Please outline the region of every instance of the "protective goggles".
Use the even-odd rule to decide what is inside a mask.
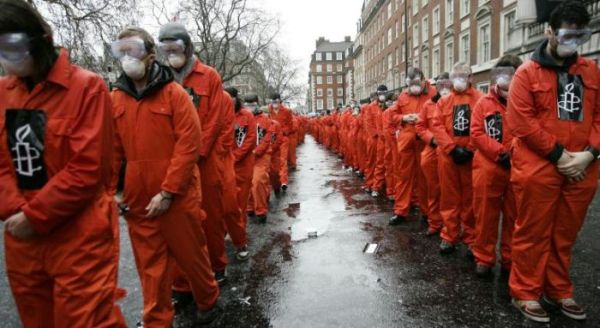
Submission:
[[[26,33],[6,33],[1,35],[0,36],[0,59],[13,62],[18,62],[23,60],[30,55],[31,39]]]
[[[447,89],[452,89],[453,85],[452,81],[449,79],[440,79],[436,81],[436,88],[439,90],[446,88]]]
[[[147,54],[144,42],[140,38],[134,37],[126,38],[115,41],[111,44],[111,50],[112,54],[116,59],[120,59],[126,56],[129,56],[138,59],[143,59]]]
[[[450,77],[450,80],[455,80],[457,79],[462,80],[466,80],[468,79],[470,75],[468,73],[456,72],[452,72],[449,77]]]
[[[582,29],[564,29],[560,28],[556,33],[556,38],[559,44],[570,44],[574,43],[578,45],[581,45],[588,41],[591,38],[592,30],[588,28]]]
[[[185,52],[185,48],[186,48],[184,43],[183,40],[178,39],[176,40],[165,40],[158,43],[158,48],[161,53],[162,54],[166,55],[175,54],[182,54]]]
[[[491,69],[491,78],[492,84],[497,84],[503,87],[508,86],[512,80],[513,77],[515,73],[515,69],[512,67],[496,67]]]
[[[406,85],[409,86],[421,85],[422,81],[420,77],[412,79],[408,78],[406,80]]]

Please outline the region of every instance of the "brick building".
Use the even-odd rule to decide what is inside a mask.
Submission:
[[[331,42],[323,37],[320,37],[316,42],[316,48],[311,57],[309,77],[309,89],[307,103],[308,107],[311,112],[316,112],[334,108],[338,104],[342,104],[346,102],[347,86],[353,84],[352,73],[352,60],[348,57],[352,52],[351,48],[353,43],[348,35],[342,42]]]
[[[503,54],[508,53],[519,55],[524,59],[528,58],[533,50],[544,38],[544,34],[547,24],[519,22],[517,15],[518,0],[365,0],[357,26],[357,34],[351,55],[354,65],[353,73],[354,97],[358,99],[367,97],[380,84],[386,84],[389,89],[398,89],[404,84],[407,68],[413,66],[420,67],[429,79],[445,71],[449,71],[455,62],[468,62],[472,66],[476,87],[486,92],[489,87],[489,70]],[[600,1],[591,1],[588,6],[593,18],[591,25],[594,32],[591,40],[580,49],[580,54],[600,59]]]

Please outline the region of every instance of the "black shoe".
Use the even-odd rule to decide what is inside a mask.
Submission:
[[[426,215],[422,215],[422,217],[421,217],[423,222],[426,223],[428,222],[428,216]]]
[[[254,217],[256,215],[254,211],[248,211],[247,214],[248,217]]]
[[[394,226],[399,225],[405,222],[406,220],[404,216],[398,215],[394,215],[389,221],[389,225]]]
[[[492,268],[486,265],[482,264],[477,264],[475,269],[475,273],[478,277],[483,278],[489,278],[492,274]]]
[[[281,186],[281,190],[284,192],[286,192],[288,188],[286,184],[282,184]]]
[[[475,258],[473,253],[472,250],[471,246],[467,246],[467,248],[465,256],[470,260],[474,260]]]
[[[190,304],[194,302],[194,297],[192,293],[193,292],[181,292],[173,290],[172,293],[172,297],[171,301],[173,305],[176,314],[182,313]]]
[[[206,325],[214,321],[220,317],[223,313],[223,310],[220,304],[217,302],[218,303],[214,305],[212,309],[206,311],[198,310],[196,313],[196,323],[202,325]]]
[[[257,222],[263,224],[265,224],[267,220],[267,216],[265,215],[258,215],[257,218]]]
[[[442,242],[440,244],[440,253],[443,254],[448,254],[453,253],[456,249],[456,247],[452,244],[444,240],[442,240]]]
[[[226,271],[224,270],[220,271],[218,271],[214,273],[215,279],[219,285],[219,286],[223,286],[227,281]]]
[[[143,323],[142,321],[138,321],[136,324],[136,328],[143,328]]]

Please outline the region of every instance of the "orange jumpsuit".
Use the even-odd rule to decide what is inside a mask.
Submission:
[[[421,153],[421,157],[420,166],[426,181],[427,197],[428,221],[428,226],[431,231],[440,231],[443,226],[443,222],[440,211],[440,184],[438,172],[438,165],[437,146],[432,145],[433,135],[430,129],[433,118],[437,113],[437,107],[436,103],[438,99],[434,102],[431,98],[422,106],[419,114],[419,118],[415,126],[417,134],[424,143],[425,147]]]
[[[256,147],[254,151],[255,161],[253,176],[250,206],[251,206],[256,215],[266,215],[268,212],[268,200],[271,192],[270,185],[269,172],[271,168],[271,150],[270,148],[272,136],[272,126],[271,119],[265,114],[261,114],[256,117],[256,131],[257,129]]]
[[[297,118],[293,116],[293,118],[292,129],[288,138],[289,140],[288,159],[289,167],[293,170],[295,170],[297,165],[296,160],[297,162],[296,151],[298,143],[298,122]]]
[[[458,145],[472,149],[470,142],[470,114],[472,109],[483,94],[471,87],[461,94],[454,91],[440,99],[437,104],[438,110],[430,128],[439,146],[438,151],[439,177],[441,184],[441,198],[440,209],[444,224],[440,237],[453,245],[460,241],[461,228],[462,226],[462,238],[464,243],[470,246],[474,239],[475,220],[473,215],[472,198],[472,166],[471,162],[461,165],[456,165],[450,154],[454,147]]]
[[[385,144],[384,164],[385,168],[385,174],[386,196],[391,197],[395,196],[396,180],[395,171],[396,173],[397,158],[396,129],[390,129],[392,117],[394,116],[396,107],[390,107],[383,112],[382,121],[384,130],[383,137]]]
[[[521,300],[538,300],[542,293],[555,300],[573,297],[573,285],[569,276],[572,249],[596,190],[598,177],[598,162],[587,167],[585,180],[571,184],[557,169],[554,163],[560,156],[562,148],[572,152],[583,151],[589,146],[600,150],[600,70],[592,60],[578,56],[570,66],[559,69],[544,63],[545,41],[528,62],[519,67],[511,85],[507,111],[508,125],[513,136],[513,145],[511,179],[516,198],[518,215],[512,241],[512,269],[509,284],[512,297]],[[562,93],[558,90],[559,80],[560,75]]]
[[[235,116],[231,100],[223,90],[219,74],[212,68],[196,60],[191,73],[183,80],[183,86],[191,95],[195,103],[203,130],[199,142],[199,163],[203,200],[202,205],[207,217],[203,224],[206,235],[213,271],[224,271],[228,261],[226,254],[224,238],[226,232],[226,227],[231,230],[240,215],[237,204],[233,150],[234,146],[234,133],[233,128]]]
[[[276,120],[271,120],[271,136],[272,142],[270,146],[271,156],[270,179],[271,185],[274,191],[279,191],[281,187],[280,173],[281,167],[281,161],[280,152],[281,146],[283,142],[283,138],[281,138],[281,125]]]
[[[512,136],[504,123],[506,116],[506,106],[501,103],[493,87],[488,94],[480,99],[473,110],[471,124],[471,141],[477,151],[473,161],[473,207],[476,220],[476,236],[472,249],[477,263],[493,267],[496,262],[496,248],[500,215],[502,211],[501,261],[504,268],[510,269],[510,258],[511,242],[516,216],[516,208],[515,199],[510,178],[510,169],[502,167],[498,162],[502,153],[508,153],[512,140]]]
[[[236,114],[235,127],[235,136],[236,148],[234,151],[236,178],[238,206],[241,210],[240,219],[245,228],[247,225],[247,216],[245,212],[247,205],[252,185],[252,180],[255,160],[252,153],[256,146],[256,121],[253,114],[245,108],[241,108]],[[246,232],[238,238],[243,238],[243,242],[241,241],[235,246],[239,248],[246,245]],[[239,239],[232,237],[232,241]]]
[[[293,131],[293,120],[291,111],[287,108],[281,104],[278,110],[273,109],[271,104],[269,107],[269,115],[271,119],[278,121],[281,125],[282,135],[280,136],[282,143],[280,149],[281,166],[280,171],[280,178],[281,184],[286,185],[288,184],[288,160],[290,144],[289,136]]]
[[[171,76],[163,71],[168,69],[154,62],[152,69],[159,72],[158,77],[152,82],[153,92],[145,92],[139,98],[136,91],[129,90],[129,84],[122,76],[112,93],[114,119],[116,124],[115,159],[114,168],[118,168],[124,158],[127,162],[123,200],[131,209],[126,215],[132,245],[143,292],[144,304],[143,319],[145,327],[171,327],[174,312],[171,302],[171,290],[174,277],[173,270],[175,263],[187,278],[199,309],[208,310],[214,306],[219,295],[219,290],[211,270],[206,241],[201,221],[204,215],[199,202],[201,195],[198,169],[196,165],[198,156],[198,142],[201,133],[200,124],[193,105],[184,89],[172,80]],[[174,198],[168,211],[157,218],[147,218],[145,209],[152,197],[162,190],[172,193]]]
[[[375,176],[377,168],[377,150],[379,133],[377,127],[377,121],[381,113],[378,101],[374,101],[364,107],[364,112],[363,129],[365,134],[366,146],[366,153],[365,170],[366,180],[365,187],[374,190],[377,178]]]
[[[108,191],[111,177],[113,129],[109,93],[101,77],[70,64],[66,50],[62,50],[49,75],[30,92],[20,80],[14,77],[0,78],[0,219],[3,221],[23,210],[36,235],[29,240],[16,239],[5,228],[4,235],[6,270],[11,289],[23,327],[126,327],[119,308],[114,302],[117,283],[119,233],[118,216],[113,198]],[[9,292],[4,290],[1,297],[9,298]]]

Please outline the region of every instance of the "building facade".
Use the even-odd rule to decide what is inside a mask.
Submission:
[[[470,64],[473,70],[476,87],[485,92],[489,89],[489,71],[501,56],[507,53],[515,54],[526,60],[538,44],[545,38],[544,34],[547,24],[519,22],[517,8],[518,2],[529,0],[365,0],[358,23],[353,56],[355,66],[354,73],[354,94],[359,98],[364,98],[380,84],[386,84],[389,89],[399,89],[405,84],[406,70],[412,66],[421,68],[429,79],[445,71],[449,71],[456,62],[464,62]],[[600,1],[589,1],[588,8],[593,17],[591,26],[594,31],[593,38],[579,50],[582,55],[600,59]]]
[[[333,109],[336,105],[346,103],[348,92],[347,87],[351,82],[353,85],[353,70],[352,61],[349,55],[352,53],[351,48],[353,43],[348,35],[343,42],[331,42],[323,37],[320,37],[316,42],[316,48],[312,55],[309,73],[309,91],[307,99],[307,106],[311,112],[318,112]]]

